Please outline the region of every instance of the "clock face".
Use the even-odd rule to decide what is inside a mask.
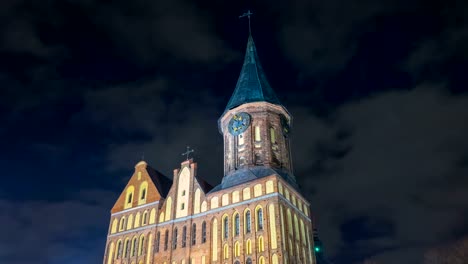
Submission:
[[[250,115],[244,112],[240,112],[242,113],[235,114],[230,121],[228,125],[229,132],[233,135],[236,136],[244,132],[250,124]]]
[[[285,116],[281,115],[281,120],[282,130],[285,137],[287,137],[288,136],[290,132],[290,128],[289,123]]]

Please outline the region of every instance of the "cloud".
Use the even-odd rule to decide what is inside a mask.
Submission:
[[[105,245],[106,226],[109,219],[109,209],[116,198],[116,194],[104,191],[94,190],[84,190],[76,195],[75,199],[69,199],[61,201],[18,201],[0,200],[0,232],[2,236],[0,240],[0,262],[5,263],[20,264],[32,263],[36,264],[69,263],[101,263]]]
[[[309,122],[295,124],[295,131],[313,131],[310,135],[303,133],[297,135],[293,142],[302,142],[293,146],[294,157],[309,157],[309,162],[299,160],[299,164],[310,164],[297,168],[297,174],[306,194],[313,190],[314,194],[309,197],[317,217],[319,228],[332,255],[352,256],[356,253],[346,249],[353,245],[346,244],[340,231],[342,225],[353,221],[358,215],[364,215],[374,221],[382,219],[394,226],[394,231],[377,237],[370,236],[359,238],[360,249],[369,249],[367,254],[373,254],[384,263],[393,263],[391,255],[401,260],[417,260],[425,246],[453,238],[453,232],[465,224],[468,205],[468,183],[462,175],[467,175],[468,169],[464,161],[468,152],[468,143],[465,136],[468,132],[468,100],[467,96],[456,97],[446,92],[444,85],[422,84],[410,91],[388,92],[339,107],[326,124],[303,111],[295,116],[296,120],[308,120]],[[347,131],[343,137],[341,131]]]

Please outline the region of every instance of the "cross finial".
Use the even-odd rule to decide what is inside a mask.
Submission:
[[[191,150],[189,146],[187,146],[187,151],[183,153],[182,152],[182,156],[186,155],[186,160],[189,160],[189,156],[191,152],[192,154],[194,151],[192,148]]]
[[[240,16],[238,17],[241,18],[248,17],[249,23],[249,35],[251,35],[251,15],[253,15],[253,13],[249,10]]]

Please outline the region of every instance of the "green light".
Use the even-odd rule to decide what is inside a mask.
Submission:
[[[318,246],[314,247],[315,252],[319,252],[320,251],[320,247],[316,247]]]

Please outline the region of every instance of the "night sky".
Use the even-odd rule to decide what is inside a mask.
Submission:
[[[248,9],[252,10],[252,32],[261,62],[272,87],[293,116],[292,152],[296,177],[311,206],[327,256],[336,264],[355,264],[371,258],[385,264],[421,263],[423,253],[430,248],[448,244],[468,234],[468,31],[468,1],[339,0],[239,1],[181,0],[41,0],[0,0],[0,167],[0,263],[19,264],[102,263],[111,207],[131,176],[135,164],[143,157],[151,166],[169,176],[180,164],[187,144],[194,148],[200,176],[215,186],[223,177],[223,143],[216,124],[233,91],[241,68],[248,35],[248,21],[238,17]]]

